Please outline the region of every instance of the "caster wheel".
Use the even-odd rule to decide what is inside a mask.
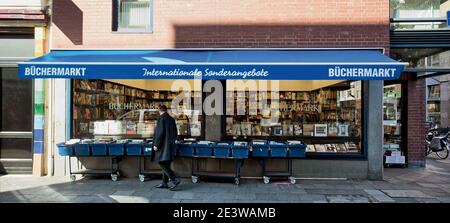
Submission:
[[[192,183],[194,183],[194,184],[199,182],[199,180],[197,176],[192,176]]]
[[[291,184],[295,184],[296,183],[296,179],[294,177],[290,177],[289,180]]]
[[[145,180],[145,176],[141,174],[140,173],[139,178],[140,182],[144,182]]]
[[[238,185],[240,184],[240,179],[239,178],[235,178],[235,184]]]
[[[118,175],[116,174],[111,174],[111,177],[112,181],[117,181],[118,179]]]
[[[76,176],[74,175],[70,175],[70,179],[72,182],[76,181]]]
[[[270,182],[270,178],[265,176],[264,175],[263,180],[264,184],[268,184]]]

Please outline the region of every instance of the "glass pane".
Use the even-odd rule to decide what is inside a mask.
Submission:
[[[140,80],[137,87],[128,81],[120,80],[113,82],[101,80],[73,80],[73,95],[72,102],[73,110],[72,117],[73,121],[72,132],[74,138],[118,137],[148,138],[153,136],[154,130],[159,113],[157,109],[160,105],[165,105],[169,108],[173,100],[180,92],[173,92],[165,90],[158,91],[152,90],[145,90],[146,80]],[[177,118],[177,124],[182,125],[181,129],[185,129],[183,136],[200,136],[200,125],[201,119],[199,111],[186,110],[186,115],[177,117],[171,114],[175,118]],[[189,98],[195,94],[189,94]]]
[[[402,93],[402,88],[401,84],[394,84],[392,85],[384,86],[383,105],[383,115],[384,137],[384,146],[383,144],[384,151],[385,156],[391,156],[402,152],[402,122],[401,118],[402,106],[402,98],[401,91]]]
[[[150,5],[150,1],[141,1],[125,0],[121,0],[119,8],[119,29],[139,29],[143,30],[147,29],[150,25],[151,18],[150,11],[151,13]]]
[[[404,62],[409,62],[408,67],[419,68],[444,67],[450,67],[450,48],[395,48],[391,50],[391,57],[396,60]]]
[[[440,6],[440,0],[390,0],[391,12],[391,17],[396,18],[428,18],[439,17],[440,11],[439,12]]]
[[[0,158],[19,159],[31,159],[32,157],[32,140],[30,139],[13,139],[1,138],[0,141]]]
[[[31,80],[18,79],[18,72],[17,68],[0,68],[1,84],[1,102],[2,106],[1,111],[1,131],[32,131],[32,82]]]
[[[439,99],[440,97],[440,85],[431,85],[433,86],[429,86],[429,92],[428,99]]]
[[[232,90],[233,81],[227,81],[226,135],[231,138],[248,138],[253,139],[276,140],[288,139],[293,140],[303,140],[309,145],[308,152],[329,153],[360,153],[361,149],[362,113],[361,92],[362,88],[361,81],[352,82],[346,81],[333,82],[321,81],[298,81],[293,84],[280,81],[280,91],[248,91]]]
[[[450,2],[446,0],[390,0],[391,11],[390,9],[391,18],[402,19],[433,18],[446,17],[446,13],[450,8]],[[448,25],[444,22],[404,22],[400,23],[393,23],[393,29],[431,29],[444,28]]]

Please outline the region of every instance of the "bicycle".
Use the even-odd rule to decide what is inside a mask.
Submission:
[[[443,129],[433,128],[428,131],[426,138],[426,145],[427,149],[426,152],[426,156],[430,155],[432,153],[436,153],[437,156],[441,159],[446,159],[449,155],[450,151],[449,128]]]

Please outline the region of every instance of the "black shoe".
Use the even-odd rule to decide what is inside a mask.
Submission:
[[[162,183],[153,187],[161,189],[166,189],[170,187],[166,184]]]
[[[171,181],[173,185],[168,189],[173,190],[181,183],[181,181],[179,177],[177,177],[172,181]]]

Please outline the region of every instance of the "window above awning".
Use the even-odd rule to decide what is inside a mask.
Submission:
[[[54,50],[45,55],[23,63],[19,63],[19,78],[60,78],[83,79],[253,79],[276,80],[373,80],[398,79],[406,64],[398,62],[384,55],[381,50],[370,49],[222,49],[172,49],[168,50]]]

